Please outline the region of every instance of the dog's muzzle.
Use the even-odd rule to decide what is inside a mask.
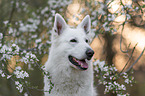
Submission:
[[[80,60],[70,55],[68,57],[70,62],[71,62],[74,68],[82,70],[87,70],[88,68],[88,64],[87,64],[85,59]]]
[[[87,70],[88,69],[88,65],[86,61],[86,60],[90,60],[92,57],[94,53],[95,52],[91,49],[87,49],[86,52],[86,56],[87,58],[80,60],[70,55],[68,57],[70,62],[72,63],[73,67],[75,67],[77,69],[83,70]]]

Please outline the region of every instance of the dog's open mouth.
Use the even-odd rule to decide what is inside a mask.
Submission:
[[[87,70],[88,69],[88,65],[85,60],[86,59],[80,60],[79,60],[74,57],[69,55],[69,57],[68,57],[70,62],[75,66],[73,67],[83,70]]]

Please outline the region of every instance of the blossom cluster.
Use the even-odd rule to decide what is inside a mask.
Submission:
[[[26,64],[30,64],[28,65],[36,63],[38,61],[39,61],[36,56],[37,55],[35,55],[30,52],[26,52],[25,50],[23,51],[20,50],[19,46],[13,43],[14,44],[9,45],[11,46],[5,45],[1,46],[0,49],[0,54],[1,56],[0,61],[2,65],[0,68],[0,76],[7,79],[13,78],[14,79],[10,79],[13,81],[15,80],[14,78],[16,78],[17,80],[21,79],[25,79],[25,77],[29,77],[29,75],[26,71],[22,70],[23,69],[19,66],[17,66],[17,63],[16,64],[17,67],[14,69],[13,69],[10,67],[13,71],[13,72],[14,73],[10,74],[5,71],[5,66],[9,66],[10,65],[6,63],[8,62],[6,61],[11,60],[12,57],[15,56],[20,56],[21,59],[16,60],[16,62],[23,62]],[[23,91],[23,87],[22,83],[19,83],[19,81],[15,81],[16,86],[16,90],[17,88],[21,94]]]
[[[29,23],[27,24],[23,24],[21,21],[20,24],[19,31],[22,32],[35,32],[37,30],[38,26],[40,23],[40,22],[39,18],[33,19],[35,18],[29,18],[27,22]]]
[[[13,44],[10,46],[4,45],[0,47],[0,54],[2,54],[2,58],[1,56],[0,60],[10,59],[9,60],[13,57],[12,56],[20,54],[19,53],[19,49],[18,45],[14,44]]]
[[[5,78],[9,79],[13,76],[11,75],[5,74],[5,73],[1,68],[0,71],[0,76],[3,78],[7,77]]]
[[[37,55],[32,54],[31,52],[27,52],[24,50],[25,51],[21,52],[22,57],[23,56],[20,60],[20,61],[25,63],[26,64],[31,64],[29,63],[33,64],[38,61],[39,61],[36,56]]]
[[[117,96],[127,96],[130,94],[126,93],[128,94],[124,94],[124,91],[126,91],[126,85],[128,85],[132,86],[133,83],[134,85],[134,80],[133,76],[129,76],[128,74],[124,72],[120,74],[119,73],[114,65],[110,66],[105,63],[105,61],[102,61],[98,60],[94,62],[95,69],[94,67],[94,69],[97,73],[96,77],[99,79],[99,81],[98,79],[99,84],[103,84],[105,87],[104,94],[110,93],[111,92],[115,94],[117,94]],[[124,82],[121,84],[119,83],[119,79],[120,79],[122,78]]]
[[[126,24],[130,20],[133,15],[132,12],[136,11],[138,12],[144,8],[144,6],[142,5],[138,6],[134,6],[132,2],[128,1],[129,2],[125,1],[125,3],[121,1],[113,0],[106,0],[105,2],[99,1],[93,1],[95,2],[90,4],[92,5],[89,5],[93,7],[90,8],[89,6],[89,10],[91,13],[90,12],[92,23],[92,28],[93,28],[95,33],[97,34],[107,32],[113,34],[118,29],[117,26],[113,25],[113,23],[120,25],[120,26]],[[117,21],[117,18],[121,18],[120,17],[124,18],[120,20],[123,20],[121,21]],[[95,29],[99,29],[99,33],[98,30]]]
[[[24,92],[23,91],[23,86],[19,81],[15,81],[16,89],[19,90],[20,93]]]
[[[64,7],[68,5],[73,1],[71,0],[49,0],[48,3],[52,9],[55,9],[60,7]],[[61,10],[63,9],[58,9]],[[65,3],[64,4],[64,2],[65,2]]]
[[[19,66],[17,66],[14,71],[13,74],[13,76],[16,76],[17,80],[15,80],[15,85],[17,90],[21,93],[22,93],[24,88],[23,87],[24,81],[23,83],[21,79],[23,79],[23,80],[27,77],[28,79],[29,75],[26,71],[22,70],[23,69]],[[26,81],[25,79],[25,83],[29,83]],[[21,81],[21,82],[20,83],[20,81]],[[26,93],[25,92],[25,94],[26,94]]]
[[[24,79],[25,77],[29,77],[29,74],[25,71],[22,70],[20,66],[16,67],[14,72],[13,73],[15,74],[16,78],[20,78]]]

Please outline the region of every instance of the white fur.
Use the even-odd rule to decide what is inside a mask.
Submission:
[[[91,63],[90,62],[92,61],[87,60],[87,62],[89,66],[87,70],[82,70],[84,71],[74,68],[74,67],[71,63],[68,58],[69,55],[71,55],[81,60],[81,59],[86,58],[86,53],[85,53],[87,48],[90,48],[89,44],[84,40],[88,39],[90,38],[86,35],[89,33],[91,26],[90,16],[89,18],[88,14],[79,25],[75,28],[70,28],[66,23],[62,16],[58,14],[56,14],[55,17],[54,28],[52,32],[52,43],[49,55],[48,60],[45,65],[45,70],[49,72],[51,77],[51,80],[54,85],[54,86],[50,94],[48,93],[50,92],[44,92],[45,96],[96,96],[95,89],[94,91],[93,84],[93,68]],[[47,76],[44,76],[44,91],[49,90],[49,81]],[[69,41],[74,38],[77,40],[77,43],[71,42]]]

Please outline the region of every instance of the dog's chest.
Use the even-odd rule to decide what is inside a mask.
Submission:
[[[79,81],[67,81],[66,79],[66,81],[58,83],[57,85],[57,83],[53,86],[56,86],[53,88],[55,88],[57,92],[64,92],[65,93],[66,92],[72,94],[72,93],[76,93],[80,90],[78,89],[84,87],[84,83]]]
[[[52,79],[53,79],[52,82],[54,82],[54,90],[58,92],[56,93],[63,94],[68,94],[81,93],[79,92],[83,90],[82,89],[88,88],[91,84],[90,79],[89,81],[87,76],[86,78],[86,74],[75,73],[71,73],[70,76],[67,77],[67,76],[60,74],[53,78],[53,76]]]
[[[56,83],[54,85],[54,92],[58,94],[59,94],[58,96],[60,95],[61,96],[60,94],[66,94],[64,95],[67,96],[81,96],[79,95],[75,95],[78,94],[82,93],[82,91],[85,92],[85,89],[84,91],[82,90],[89,87],[83,82],[81,81],[72,80],[74,81],[70,80],[65,80],[67,81]]]

